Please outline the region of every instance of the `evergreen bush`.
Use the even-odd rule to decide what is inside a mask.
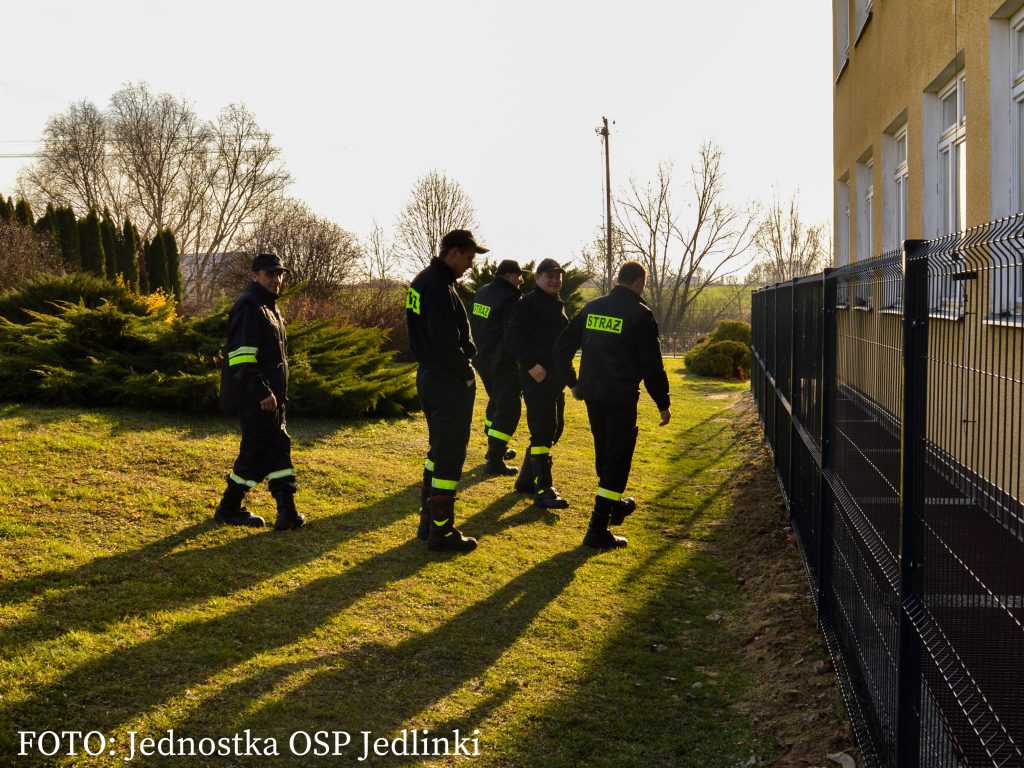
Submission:
[[[749,346],[752,342],[752,332],[751,325],[746,322],[738,320],[721,321],[710,335],[711,341],[736,341],[745,344]]]
[[[77,273],[57,280],[40,281],[0,297],[0,400],[32,401],[81,406],[120,405],[198,413],[214,412],[217,406],[228,306],[202,319],[188,319],[174,314],[174,302],[161,292],[140,298],[124,286]],[[417,399],[411,365],[394,365],[391,352],[385,350],[386,334],[379,329],[348,327],[320,321],[294,324],[288,331],[291,356],[290,412],[299,415],[341,417],[367,415],[398,416],[417,408]]]
[[[722,321],[708,337],[701,338],[685,355],[684,362],[687,370],[697,375],[725,379],[745,379],[750,377],[751,359],[750,345],[752,337],[750,324],[742,321]]]

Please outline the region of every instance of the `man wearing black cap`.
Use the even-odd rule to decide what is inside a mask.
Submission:
[[[455,282],[470,268],[476,253],[485,253],[489,250],[477,244],[471,232],[457,228],[444,236],[437,256],[413,280],[407,292],[406,309],[410,346],[418,363],[417,388],[427,422],[429,446],[423,477],[420,523],[417,536],[426,540],[429,550],[470,552],[477,544],[475,539],[463,536],[454,524],[455,491],[462,472],[470,433],[475,392],[475,373],[471,360],[476,353],[465,308],[456,291]]]
[[[637,421],[640,381],[659,408],[662,427],[671,419],[669,388],[661,354],[658,324],[641,295],[646,283],[646,268],[638,262],[627,262],[619,269],[616,286],[607,295],[588,302],[557,341],[555,354],[560,372],[576,398],[585,400],[595,446],[595,462],[598,484],[594,510],[582,544],[601,549],[627,546],[626,538],[612,534],[608,525],[620,525],[636,508],[635,500],[624,495],[638,434]],[[575,352],[583,348],[578,381],[572,362]]]
[[[517,491],[533,493],[534,506],[551,509],[567,508],[568,504],[553,487],[551,449],[557,442],[564,427],[564,384],[554,367],[553,347],[556,339],[568,323],[559,294],[562,285],[564,270],[555,259],[544,258],[536,268],[536,284],[534,290],[513,306],[506,337],[506,346],[519,364],[519,377],[527,412],[527,421],[530,434],[530,448],[515,486]]]
[[[488,448],[485,458],[485,472],[494,475],[516,475],[518,470],[505,464],[505,460],[515,458],[515,451],[507,448],[521,417],[520,386],[514,358],[507,351],[504,339],[512,307],[521,298],[522,270],[515,260],[503,260],[498,266],[493,280],[478,290],[474,297],[470,320],[477,353],[473,361],[488,394],[485,429],[488,439]]]
[[[252,261],[252,281],[233,306],[229,314],[227,354],[222,371],[221,402],[227,409],[237,410],[240,416],[242,436],[238,457],[227,479],[227,485],[214,516],[219,521],[233,525],[263,527],[264,519],[249,513],[241,504],[247,490],[266,480],[277,505],[276,530],[296,529],[303,525],[304,517],[295,510],[294,495],[297,489],[290,454],[290,438],[286,430],[285,408],[288,380],[287,342],[284,322],[276,305],[287,269],[276,254],[260,253]]]

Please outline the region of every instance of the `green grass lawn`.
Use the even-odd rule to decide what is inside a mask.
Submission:
[[[431,736],[480,733],[477,766],[732,766],[773,750],[738,706],[755,682],[738,655],[734,616],[744,600],[729,565],[708,544],[735,509],[730,491],[749,447],[736,433],[736,402],[746,386],[686,378],[678,361],[669,361],[674,400],[672,424],[658,429],[657,408],[642,395],[641,432],[629,488],[641,507],[621,530],[631,540],[628,549],[596,554],[579,546],[597,486],[583,404],[569,402],[565,435],[554,451],[556,485],[573,506],[556,514],[533,509],[526,498],[509,492],[513,480],[482,475],[484,436],[475,430],[457,504],[458,525],[481,544],[471,555],[436,555],[414,538],[425,434],[422,418],[352,423],[300,420],[290,424],[301,491],[297,501],[310,522],[300,531],[285,534],[221,527],[209,519],[239,441],[233,422],[109,409],[85,412],[11,404],[0,407],[0,765],[50,765],[58,758],[17,757],[17,730],[97,730],[115,739],[116,756],[63,758],[63,765],[126,765],[128,734],[222,737],[249,729],[255,736],[277,738],[281,757],[136,758],[135,765],[286,765],[360,763],[363,730],[392,739],[404,729],[430,729]],[[293,758],[287,744],[294,731],[347,731],[357,736],[342,758]],[[366,763],[448,765],[467,758],[371,757]],[[273,519],[272,501],[264,489],[251,493],[248,508]],[[512,445],[523,450],[526,418]]]

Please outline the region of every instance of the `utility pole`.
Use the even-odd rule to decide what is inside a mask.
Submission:
[[[610,178],[610,156],[608,119],[603,117],[603,127],[597,131],[602,137],[605,151],[606,193],[606,272],[604,288],[605,294],[611,290],[612,273],[612,224]]]

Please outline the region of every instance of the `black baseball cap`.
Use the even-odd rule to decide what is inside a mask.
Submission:
[[[480,245],[475,240],[471,231],[463,229],[457,229],[449,232],[442,239],[440,247],[440,254],[444,254],[452,249],[457,249],[461,251],[467,251],[471,250],[479,254],[488,253],[490,249]]]
[[[255,256],[253,260],[251,270],[255,272],[261,269],[268,271],[279,271],[290,272],[290,270],[284,266],[279,256],[271,253],[260,253]]]
[[[555,260],[550,258],[544,258],[537,266],[534,271],[537,274],[548,272],[559,272],[563,274],[565,273],[565,269]]]
[[[514,260],[510,260],[506,259],[501,261],[498,266],[495,273],[498,276],[512,273],[522,275],[523,271],[518,262]]]

